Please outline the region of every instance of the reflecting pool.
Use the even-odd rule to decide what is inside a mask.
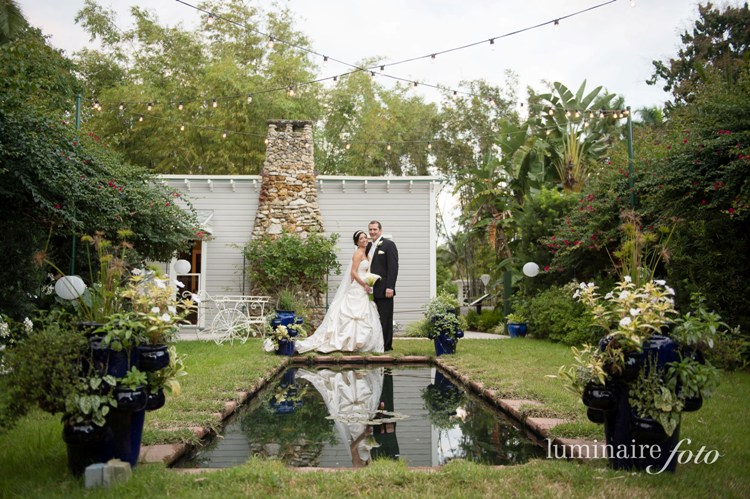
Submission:
[[[543,455],[543,449],[524,435],[507,417],[473,396],[467,394],[435,367],[398,367],[313,368],[289,368],[274,382],[245,405],[229,420],[220,436],[178,462],[175,466],[189,468],[220,468],[240,465],[252,456],[280,459],[290,467],[360,467],[375,459],[404,459],[408,466],[437,466],[458,458],[494,465],[518,464]]]

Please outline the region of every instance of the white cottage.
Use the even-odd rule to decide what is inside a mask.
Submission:
[[[319,205],[325,234],[340,233],[337,255],[342,268],[346,267],[354,249],[351,236],[356,229],[367,230],[368,221],[375,219],[381,222],[384,234],[397,244],[399,251],[399,271],[394,319],[400,326],[421,318],[424,306],[436,293],[435,260],[436,243],[435,210],[439,182],[434,177],[363,177],[319,176],[316,181]],[[188,275],[194,289],[208,295],[243,295],[247,287],[242,250],[251,237],[255,221],[261,182],[261,176],[163,175],[162,179],[173,188],[185,194],[198,212],[204,230],[211,235],[208,241],[196,241],[191,255],[184,255],[191,263],[191,271]],[[215,310],[206,306],[198,318],[198,327],[210,327]],[[330,275],[328,299],[332,299],[342,275]],[[172,276],[177,277],[173,264],[169,269]]]

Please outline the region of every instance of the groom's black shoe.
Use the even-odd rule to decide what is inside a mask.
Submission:
[[[394,349],[392,348],[385,348],[384,351],[391,351]]]

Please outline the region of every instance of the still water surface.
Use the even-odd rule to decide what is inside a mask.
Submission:
[[[503,415],[476,398],[467,394],[435,367],[359,367],[350,369],[326,368],[289,368],[274,383],[243,406],[228,423],[220,436],[177,463],[175,467],[198,468],[220,468],[240,465],[252,456],[281,459],[286,465],[298,467],[360,467],[377,458],[404,459],[408,466],[437,466],[458,458],[494,465],[518,464],[543,455],[543,449],[530,440]]]

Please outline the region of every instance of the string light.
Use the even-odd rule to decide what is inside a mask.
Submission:
[[[227,133],[225,130],[222,134],[222,138],[225,139],[227,138]]]
[[[264,140],[264,144],[267,145],[268,145],[269,141],[268,142],[268,138],[265,138]]]
[[[492,37],[489,41],[490,47],[492,51],[495,51],[495,39],[493,38]]]
[[[385,70],[385,65],[381,65],[380,67],[380,71],[382,74]]]
[[[554,110],[553,108],[549,108],[548,113],[551,116],[555,115],[554,114]]]
[[[324,56],[323,59],[323,65],[326,66],[327,66],[328,60],[328,56]]]
[[[213,25],[215,20],[215,19],[212,13],[209,13],[207,20],[207,24],[209,25]]]
[[[185,125],[183,124],[181,124],[180,129],[180,131],[184,131],[185,129]]]
[[[140,115],[138,121],[141,122],[142,122],[144,118],[143,119],[143,115]]]
[[[391,149],[391,145],[389,142],[387,145],[387,150],[390,151]]]
[[[345,149],[348,150],[350,149],[351,145],[348,141],[345,146]]]
[[[125,103],[121,102],[118,107],[120,111],[124,110],[124,104]]]
[[[554,22],[554,28],[559,31],[560,26],[559,19],[555,19]]]
[[[454,101],[457,100],[458,96],[458,92],[455,90],[454,89],[452,96],[452,98]]]
[[[374,71],[370,71],[370,75],[371,79],[374,79],[376,74]]]
[[[490,106],[495,107],[497,106],[495,105],[497,105],[495,100],[494,99],[490,99],[489,102]]]
[[[288,90],[288,95],[289,97],[293,97],[295,94],[294,87],[293,85],[289,85]]]
[[[416,81],[413,82],[413,87],[415,87],[415,88],[420,84]]]
[[[183,103],[181,100],[178,105],[178,110],[182,111],[184,107]]]
[[[253,98],[252,94],[248,94],[247,98],[247,102],[248,104],[252,103]]]
[[[566,110],[565,112],[565,116],[568,117],[572,116],[571,115],[571,114],[570,110]]]
[[[147,106],[147,110],[150,111],[152,110],[153,106],[152,102],[149,102]]]
[[[333,79],[334,84],[338,82],[338,76],[334,76]]]
[[[267,48],[272,49],[274,46],[274,39],[273,37],[269,37],[267,44]]]
[[[431,62],[433,62],[433,64],[436,60],[436,54],[432,54],[430,58],[431,58]]]
[[[213,98],[212,106],[213,108],[217,108],[218,107],[218,103],[216,98]]]

